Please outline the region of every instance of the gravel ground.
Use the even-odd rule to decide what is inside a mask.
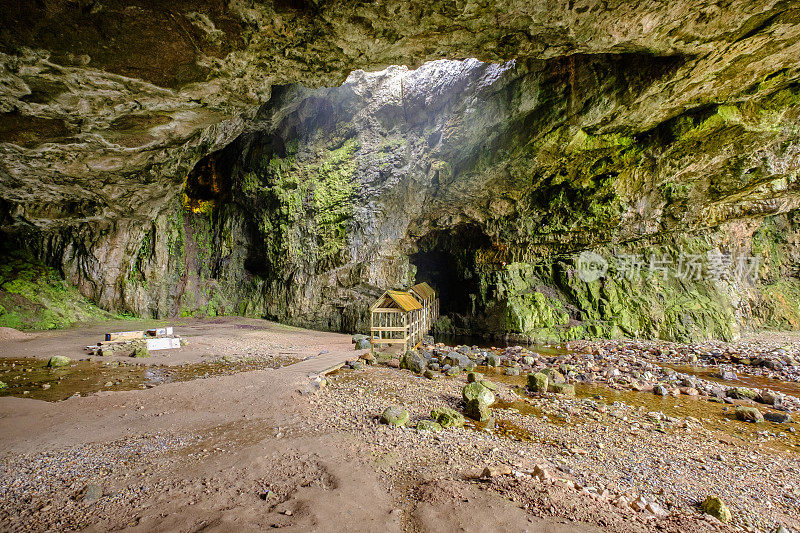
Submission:
[[[733,511],[733,525],[743,529],[771,531],[779,526],[800,529],[800,456],[792,444],[768,446],[769,436],[717,429],[715,425],[692,416],[676,417],[619,402],[609,405],[590,399],[530,398],[510,383],[498,383],[497,428],[492,431],[470,428],[432,433],[412,429],[420,419],[428,418],[431,409],[444,405],[459,409],[466,376],[429,380],[403,370],[377,366],[337,373],[314,400],[319,426],[358,435],[366,451],[372,455],[390,487],[423,483],[427,479],[476,477],[485,466],[509,467],[513,473],[481,482],[513,499],[535,515],[580,519],[613,531],[662,529],[675,531],[721,529],[728,527],[698,511],[696,505],[709,494],[719,494]],[[412,416],[405,429],[378,424],[377,416],[389,405],[402,405]],[[635,512],[620,496],[631,502],[656,503],[668,513],[660,519],[647,511]],[[537,464],[543,467],[550,477],[568,480],[563,483],[529,476]],[[629,393],[649,400],[653,393]],[[701,400],[686,399],[706,406]]]
[[[90,444],[34,454],[8,454],[0,459],[0,523],[10,531],[41,531],[46,529],[75,530],[96,522],[99,517],[136,505],[151,490],[158,490],[157,486],[149,487],[130,482],[132,477],[145,475],[158,463],[162,466],[165,455],[191,444],[196,438],[189,436],[178,437],[162,434],[137,436],[102,444]]]

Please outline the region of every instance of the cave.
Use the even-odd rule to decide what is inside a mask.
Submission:
[[[596,0],[475,2],[284,0],[50,0],[6,3],[0,32],[0,531],[480,531],[673,532],[800,531],[800,127],[800,3],[774,0],[605,2]]]
[[[449,317],[465,328],[476,315],[475,299],[479,289],[479,278],[476,270],[475,255],[476,251],[490,248],[491,242],[487,235],[475,226],[464,225],[455,228],[430,232],[416,242],[418,251],[409,255],[409,261],[416,269],[416,282],[426,282],[436,290],[440,301],[440,314]]]

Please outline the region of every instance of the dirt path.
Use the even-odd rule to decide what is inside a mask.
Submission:
[[[66,529],[156,531],[247,531],[279,526],[290,531],[390,531],[413,530],[442,531],[572,531],[575,527],[532,518],[508,500],[465,485],[452,497],[428,498],[414,506],[414,516],[409,516],[407,498],[412,488],[387,487],[377,475],[371,458],[362,451],[357,435],[321,429],[312,420],[312,379],[317,373],[356,355],[347,336],[275,327],[268,322],[226,320],[220,323],[193,322],[192,326],[203,330],[189,346],[198,347],[191,357],[203,357],[217,349],[210,333],[215,329],[252,334],[243,341],[231,333],[221,343],[271,352],[294,347],[306,360],[286,367],[163,385],[147,390],[105,392],[55,403],[10,397],[0,398],[0,480],[0,529],[15,531]],[[42,358],[65,352],[67,343],[80,343],[109,327],[38,335],[29,341],[4,341],[1,347],[20,346]],[[466,513],[464,499],[481,503],[482,513]],[[91,486],[103,495],[97,499],[82,495]]]

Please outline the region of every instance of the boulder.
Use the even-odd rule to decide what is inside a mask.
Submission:
[[[8,388],[6,387],[8,386],[5,382],[1,381],[0,382],[0,389]]]
[[[458,376],[461,372],[461,368],[458,366],[453,366],[447,370],[446,373],[447,376],[452,377]]]
[[[731,521],[732,517],[730,510],[725,504],[719,496],[709,496],[701,503],[700,507],[702,511],[718,519],[723,522],[727,523]]]
[[[782,401],[781,395],[772,391],[768,390],[764,390],[759,394],[758,401],[761,403],[772,406],[781,405]]]
[[[792,418],[788,413],[782,412],[767,412],[763,414],[764,419],[771,422],[780,423],[789,423],[794,422]]]
[[[462,397],[464,402],[477,401],[486,404],[487,407],[492,405],[495,401],[495,397],[492,391],[481,383],[477,382],[473,382],[466,385],[462,390]]]
[[[528,374],[527,383],[527,388],[531,391],[541,393],[545,393],[548,389],[549,379],[547,375],[541,372],[536,372],[538,373]]]
[[[518,367],[510,367],[505,369],[505,375],[512,376],[517,376],[521,373]]]
[[[727,396],[736,399],[746,399],[755,400],[758,395],[756,392],[751,389],[744,387],[737,387],[727,390]]]
[[[487,359],[487,366],[494,367],[496,367],[500,365],[500,358],[501,357],[496,354],[489,354],[486,359]]]
[[[366,335],[362,334],[353,334],[351,342],[355,344],[362,340],[367,340],[370,338]]]
[[[547,376],[550,383],[564,383],[565,380],[563,375],[557,370],[553,368],[546,368],[540,372]]]
[[[435,380],[439,379],[439,374],[434,371],[431,369],[426,369],[423,374],[424,376],[425,377],[431,380]]]
[[[457,411],[448,407],[440,407],[431,411],[431,418],[444,428],[460,428],[464,426],[465,419],[463,415]]]
[[[560,394],[571,397],[575,397],[575,390],[574,385],[570,384],[562,383],[548,383],[548,391],[553,393]]]
[[[400,363],[401,368],[407,369],[418,374],[422,374],[426,368],[426,360],[415,350],[407,350],[401,358]]]
[[[67,366],[71,363],[71,358],[64,356],[52,356],[48,362],[48,367],[55,368]]]
[[[150,352],[146,346],[137,346],[131,354],[131,357],[138,358],[150,358]]]
[[[492,418],[489,406],[477,399],[466,402],[465,413],[471,419],[482,422],[490,420]]]
[[[663,385],[662,384],[658,384],[654,386],[653,390],[654,394],[661,396],[667,396],[669,393],[668,389]]]
[[[737,406],[735,410],[735,417],[739,420],[756,423],[760,423],[764,421],[764,417],[760,411],[757,408],[745,406]]]
[[[403,426],[409,421],[409,412],[398,406],[390,406],[385,409],[381,415],[380,420],[381,423],[394,426]]]

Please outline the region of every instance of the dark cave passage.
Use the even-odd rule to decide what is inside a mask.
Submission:
[[[460,226],[451,230],[435,231],[424,236],[418,243],[418,251],[409,256],[409,260],[417,269],[416,282],[427,282],[436,290],[440,300],[440,313],[462,322],[475,313],[474,301],[479,289],[479,279],[475,271],[475,250],[490,246],[490,239],[476,226]]]

